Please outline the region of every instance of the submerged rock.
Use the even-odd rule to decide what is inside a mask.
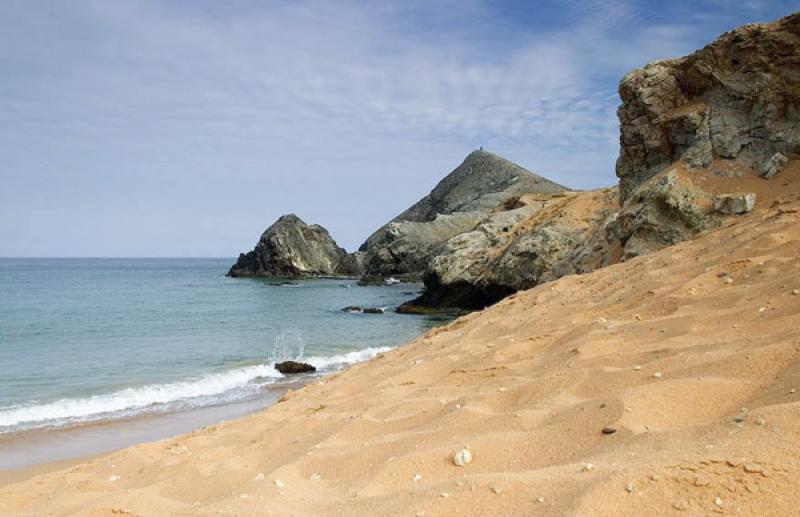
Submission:
[[[315,372],[316,368],[312,365],[305,363],[290,360],[275,364],[275,369],[284,374],[295,374]]]

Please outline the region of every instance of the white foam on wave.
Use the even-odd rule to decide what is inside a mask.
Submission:
[[[43,404],[22,406],[0,411],[0,433],[5,428],[12,428],[17,426],[32,427],[39,427],[43,424],[65,421],[92,421],[104,415],[123,412],[126,414],[154,406],[170,404],[183,400],[216,396],[247,385],[259,378],[279,378],[283,376],[270,364],[250,366],[186,381],[164,384],[155,384],[125,389],[110,393],[81,398],[62,399]]]
[[[339,368],[348,365],[369,360],[381,353],[389,351],[393,347],[370,347],[368,348],[347,353],[328,357],[313,356],[303,360],[320,370],[333,369]]]
[[[269,379],[273,382],[283,377],[274,367],[273,363],[245,367],[178,382],[129,388],[110,393],[80,398],[66,398],[46,403],[18,406],[0,410],[0,434],[27,429],[62,426],[128,417],[147,412],[161,412],[187,409],[239,400],[257,394],[261,387],[254,380]],[[322,371],[339,369],[348,365],[368,360],[383,352],[389,351],[393,347],[372,347],[330,357],[318,356],[302,359]]]

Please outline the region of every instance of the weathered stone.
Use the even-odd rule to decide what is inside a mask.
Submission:
[[[689,168],[707,168],[714,156],[737,160],[769,177],[777,173],[785,163],[785,153],[800,153],[800,118],[797,107],[800,103],[800,13],[796,13],[770,24],[752,24],[727,32],[705,47],[686,57],[653,63],[627,74],[620,84],[619,91],[623,102],[618,111],[620,123],[620,153],[616,169],[620,182],[621,201],[625,202],[637,187],[678,160],[684,160]]]
[[[756,199],[756,193],[748,193],[746,194],[722,194],[714,197],[714,208],[717,212],[728,215],[737,215],[747,213],[753,210]]]
[[[778,152],[773,155],[770,158],[763,167],[763,172],[762,176],[766,179],[772,178],[776,175],[788,164],[789,160],[784,154]]]
[[[532,192],[549,194],[564,191],[565,187],[538,176],[513,163],[491,153],[481,150],[473,152],[454,170],[449,174],[426,196],[372,234],[360,247],[360,251],[366,254],[365,266],[367,274],[384,276],[412,273],[420,274],[425,271],[431,258],[437,255],[442,245],[454,236],[473,230],[488,214],[499,207],[520,206],[519,195]]]
[[[293,213],[281,217],[261,235],[260,240],[252,251],[240,255],[235,265],[231,267],[228,276],[235,277],[281,277],[296,278],[322,276],[355,275],[360,273],[360,257],[348,255],[346,251],[338,246],[326,229],[318,225],[308,225]]]
[[[312,365],[305,363],[294,361],[289,360],[275,364],[275,369],[284,374],[295,374],[315,372],[316,368]]]

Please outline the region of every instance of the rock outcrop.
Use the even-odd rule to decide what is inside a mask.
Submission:
[[[401,308],[401,312],[414,312],[413,307],[455,307],[467,309],[481,309],[515,292],[567,274],[589,271],[615,260],[616,256],[611,244],[606,241],[604,227],[616,210],[618,203],[616,188],[599,191],[550,196],[531,194],[523,196],[524,206],[504,212],[489,214],[471,231],[460,234],[448,240],[438,254],[432,258],[424,278],[426,289],[421,296]]]
[[[565,187],[536,175],[509,161],[486,151],[480,150],[473,152],[426,196],[372,234],[360,247],[360,251],[365,254],[365,268],[368,274],[379,275],[397,275],[420,274],[426,270],[431,258],[437,254],[442,245],[454,236],[473,230],[491,211],[514,197],[530,192],[548,194],[565,191]]]
[[[767,176],[776,175],[787,163],[786,154],[800,153],[800,19],[799,12],[771,24],[747,25],[724,34],[703,49],[683,58],[652,63],[625,76],[619,88],[622,104],[618,111],[621,126],[620,149],[616,172],[620,180],[620,194],[623,202],[643,183],[674,162],[682,161],[694,169],[708,167],[714,158],[738,161]]]
[[[322,276],[355,275],[360,274],[360,257],[349,254],[337,245],[326,229],[318,225],[308,225],[293,213],[281,217],[261,235],[258,243],[252,251],[240,255],[235,265],[231,267],[228,275],[234,277],[275,277],[298,278]]]

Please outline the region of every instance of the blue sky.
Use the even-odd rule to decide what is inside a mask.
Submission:
[[[535,172],[577,189],[615,184],[614,163],[618,150],[616,86],[623,74],[652,60],[684,55],[739,24],[776,19],[798,8],[797,2],[705,0],[690,1],[572,0],[532,2],[467,0],[379,2],[287,1],[3,0],[0,11],[0,256],[233,256],[252,247],[262,230],[284,212],[325,225],[341,245],[353,250],[370,232],[426,193],[471,150],[481,145]]]

